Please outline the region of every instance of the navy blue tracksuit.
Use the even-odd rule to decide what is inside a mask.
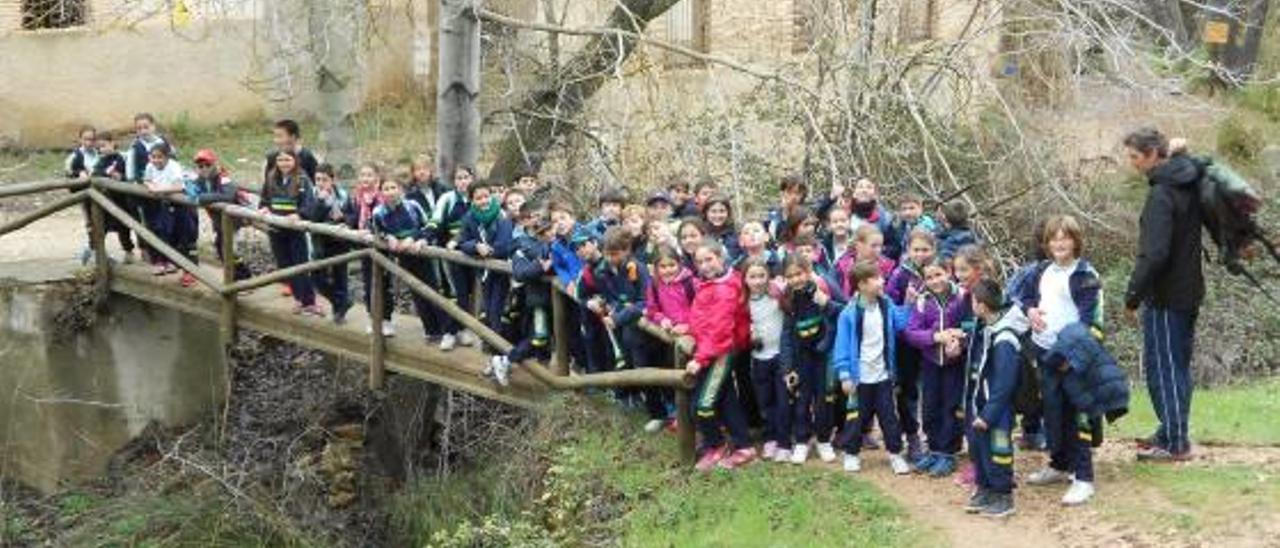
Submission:
[[[376,236],[384,238],[389,236],[401,240],[407,239],[420,240],[425,236],[427,228],[427,214],[418,204],[412,201],[402,199],[396,204],[381,204],[374,211],[369,226]],[[433,308],[426,299],[413,292],[412,300],[426,335],[431,334],[435,316]],[[392,257],[403,267],[421,281],[427,266],[424,258],[415,255],[397,254]],[[394,300],[384,296],[384,320],[390,319],[394,306]],[[377,290],[387,293],[390,285],[389,274],[385,273],[383,279],[378,282]],[[366,285],[366,304],[373,287],[371,279]],[[369,269],[365,269],[366,278],[369,274]]]
[[[303,175],[296,185],[291,185],[289,179],[268,180],[263,188],[262,203],[271,213],[284,216],[298,214],[313,208],[314,192],[311,181]],[[308,258],[306,233],[282,229],[271,230],[269,240],[278,268],[282,269],[307,262]],[[314,287],[310,275],[302,274],[289,279],[293,297],[304,306],[312,306],[315,301]]]
[[[442,196],[449,191],[434,178],[425,184],[411,182],[405,191],[404,199],[416,202],[428,216],[428,227],[437,204]],[[442,295],[453,298],[452,288],[446,280],[443,262],[434,258],[422,258],[425,265],[420,277],[427,285],[435,289]],[[425,327],[428,337],[438,337],[444,334],[444,328],[451,318],[439,307],[427,302],[429,324]],[[443,243],[437,239],[439,234],[429,228],[426,236],[428,245],[443,247]]]
[[[1184,453],[1190,450],[1191,444],[1188,427],[1192,396],[1194,386],[1190,368],[1198,309],[1184,310],[1146,306],[1141,311],[1143,327],[1144,344],[1143,365],[1148,390],[1155,413],[1160,423],[1155,435],[1156,445],[1176,454]]]
[[[792,430],[794,443],[805,444],[814,436],[820,444],[831,441],[835,424],[832,408],[834,401],[831,384],[833,380],[828,363],[829,354],[834,338],[831,316],[840,310],[834,298],[823,308],[813,301],[818,284],[812,283],[806,289],[792,292],[789,298],[789,313],[784,323],[781,349],[780,353],[784,370],[798,374],[799,382],[794,391]]]
[[[349,295],[349,283],[348,264],[344,263],[312,272],[312,280],[318,292],[330,301],[336,316],[353,306]],[[344,224],[349,216],[346,206],[348,199],[346,193],[335,187],[331,195],[323,199],[318,197],[313,201],[312,208],[304,213],[303,217],[307,220],[319,223],[336,224]],[[349,252],[352,246],[344,240],[318,235],[312,235],[313,258],[319,260],[333,257]]]
[[[1011,307],[992,327],[974,331],[978,339],[971,341],[968,351],[965,408],[966,431],[970,457],[975,469],[975,482],[979,489],[998,494],[1010,494],[1014,486],[1013,460],[1014,452],[1011,436],[1014,420],[1013,398],[1017,388],[1021,357],[1019,334],[1027,329],[1027,320],[1016,307]],[[980,417],[987,426],[984,431],[975,430],[971,424]]]
[[[617,342],[622,348],[618,349],[628,367],[652,367],[657,363],[656,340],[639,328],[638,321],[643,317],[649,280],[647,266],[634,258],[628,258],[616,269],[606,261],[599,262],[591,271],[591,286],[606,302],[615,326],[614,335]],[[654,386],[643,390],[642,394],[645,407],[650,419],[662,419],[666,417],[666,399],[662,390]],[[612,345],[612,341],[608,341],[608,334],[603,326],[601,343]]]
[[[460,242],[464,218],[469,214],[470,204],[466,195],[456,190],[451,190],[438,197],[435,202],[435,208],[430,214],[428,241],[443,247],[448,247],[451,242],[456,244]],[[453,263],[442,264],[443,273],[458,306],[468,313],[472,312],[471,301],[474,272],[471,268]],[[445,321],[441,331],[446,334],[456,334],[459,329],[457,322],[447,315],[441,318]]]
[[[528,358],[544,361],[550,358],[551,325],[550,310],[551,288],[544,278],[551,271],[543,269],[542,261],[550,259],[551,245],[532,236],[523,235],[515,240],[511,260],[514,282],[513,291],[522,292],[520,319],[522,329],[517,329],[520,337],[507,357],[513,363],[518,363]]]
[[[476,249],[479,244],[486,244],[492,249],[488,259],[507,260],[512,252],[513,224],[501,214],[486,224],[481,222],[473,211],[469,211],[464,218],[459,239],[458,249],[469,256],[481,258]],[[507,275],[488,270],[481,270],[480,279],[483,286],[483,301],[481,309],[486,325],[496,332],[501,332],[502,318],[510,288],[510,279]],[[470,304],[472,276],[476,269],[466,268],[465,281],[466,302]],[[463,300],[464,290],[459,288],[457,296],[461,306]]]
[[[1047,442],[1050,452],[1050,466],[1056,470],[1073,473],[1078,481],[1092,482],[1094,478],[1092,455],[1092,427],[1088,414],[1074,407],[1071,403],[1063,386],[1065,373],[1058,370],[1058,362],[1048,359],[1050,354],[1048,350],[1035,347],[1037,366],[1040,372],[1043,403],[1043,418]]]

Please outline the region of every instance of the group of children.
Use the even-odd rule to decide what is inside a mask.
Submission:
[[[350,188],[300,144],[298,124],[285,119],[274,126],[275,149],[267,155],[258,207],[263,213],[370,232],[400,266],[468,311],[479,288],[481,319],[515,346],[506,354],[493,352],[486,374],[506,386],[513,365],[550,359],[552,282],[557,280],[572,297],[567,341],[574,366],[585,373],[671,364],[672,353],[641,322],[695,343],[685,370],[696,379],[695,420],[701,438],[697,470],[734,469],[758,459],[802,465],[814,450],[823,462],[834,462],[843,451],[843,470],[858,472],[861,452],[884,444],[893,473],[950,477],[967,442],[974,493],[968,511],[1003,517],[1013,513],[1013,430],[1017,413],[1029,448],[1044,434],[1051,452],[1050,466],[1027,477],[1028,484],[1072,483],[1062,502],[1079,505],[1093,496],[1092,441],[1098,438],[1098,414],[1079,403],[1079,383],[1063,382],[1076,366],[1069,358],[1101,337],[1101,283],[1085,259],[1081,226],[1067,215],[1043,222],[1036,244],[1040,257],[1017,272],[1007,287],[969,222],[969,208],[962,200],[941,204],[931,216],[919,197],[904,197],[891,212],[874,182],[864,177],[810,202],[806,181],[793,175],[779,181],[779,204],[759,220],[745,219],[709,179],[692,186],[680,179],[636,204],[620,189],[602,193],[596,217],[581,223],[567,201],[548,200],[536,171],[525,171],[504,182],[478,180],[474,168],[457,166],[446,184],[433,176],[433,161],[424,156],[389,171],[374,163],[361,165]],[[211,150],[197,152],[195,174],[183,172],[148,115],[137,116],[137,136],[121,161],[107,134],[82,133],[68,171],[143,183],[156,193],[184,192],[199,203],[254,201],[231,183]],[[345,265],[291,278],[289,288],[299,314],[329,316],[316,302],[317,292],[331,303],[333,321],[343,323],[352,304]],[[127,209],[175,248],[194,257],[195,211],[171,202],[134,200]],[[272,230],[270,246],[280,268],[346,253],[351,243],[290,230]],[[433,303],[415,295],[413,302],[426,338],[445,352],[480,340]],[[673,427],[670,391],[656,388],[615,393],[620,401],[644,406],[650,433]],[[510,273],[429,258],[413,251],[427,246],[456,250],[478,260],[509,261]],[[1030,383],[1043,390],[1043,406],[1015,410],[1015,394]],[[374,280],[367,260],[361,269],[364,287],[386,290],[390,279]],[[143,248],[159,276],[174,271],[162,255]],[[391,322],[382,322],[383,335],[395,335]],[[131,256],[127,230],[120,241]]]

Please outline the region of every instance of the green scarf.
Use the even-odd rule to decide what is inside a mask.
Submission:
[[[501,213],[501,206],[498,200],[490,198],[487,205],[483,208],[479,207],[481,204],[473,203],[471,207],[471,214],[483,225],[488,225],[498,218]]]

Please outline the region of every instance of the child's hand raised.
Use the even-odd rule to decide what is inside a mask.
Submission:
[[[701,366],[696,360],[690,360],[685,367],[685,373],[691,376],[695,376],[698,372]]]
[[[1032,330],[1036,332],[1042,332],[1047,328],[1047,324],[1045,320],[1043,311],[1038,308],[1033,308],[1028,311],[1028,318],[1031,324]]]
[[[980,418],[976,418],[972,424],[973,429],[980,432],[984,432],[988,429],[988,425]]]
[[[814,301],[818,306],[823,307],[827,306],[827,304],[831,302],[831,299],[827,292],[821,289],[815,291],[814,297]]]

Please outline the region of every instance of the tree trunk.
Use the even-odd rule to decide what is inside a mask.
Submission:
[[[319,144],[327,161],[336,167],[352,166],[356,161],[356,144],[354,115],[359,106],[363,79],[363,63],[361,57],[361,36],[367,22],[365,2],[345,0],[314,0],[305,4],[308,11],[311,52],[316,68],[316,80],[319,102],[317,114],[321,125]]]
[[[1242,84],[1253,72],[1257,62],[1269,8],[1269,0],[1250,0],[1239,8],[1239,18],[1225,20],[1231,25],[1230,42],[1222,47],[1219,59],[1231,79],[1235,80],[1234,84]]]
[[[1148,7],[1153,21],[1160,25],[1168,34],[1171,43],[1183,52],[1189,52],[1194,46],[1195,40],[1191,39],[1192,31],[1181,9],[1181,0],[1149,0]]]
[[[439,0],[439,76],[437,84],[438,169],[441,180],[449,180],[454,167],[461,165],[474,166],[479,157],[480,147],[479,137],[480,119],[477,101],[480,90],[480,26],[474,0]]]
[[[570,120],[580,113],[586,103],[603,85],[607,79],[614,76],[618,65],[625,62],[636,46],[636,39],[625,36],[594,36],[578,52],[560,66],[557,72],[532,89],[517,104],[515,129],[498,146],[495,163],[489,174],[491,180],[506,181],[519,169],[529,164],[531,159],[543,157],[567,132],[561,121]],[[604,27],[642,33],[651,21],[665,12],[680,0],[617,0],[618,5],[611,13]]]

